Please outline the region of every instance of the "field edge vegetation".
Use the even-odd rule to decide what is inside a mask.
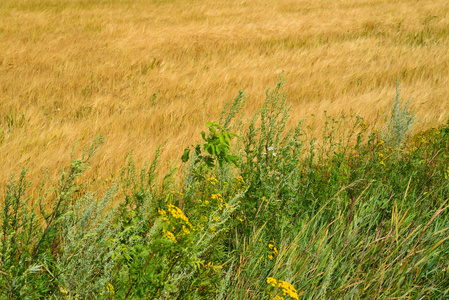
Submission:
[[[225,106],[218,122],[208,122],[199,142],[186,148],[182,157],[182,176],[173,168],[161,177],[156,170],[160,151],[156,151],[154,160],[141,167],[137,166],[130,152],[122,169],[107,184],[107,192],[99,193],[83,185],[82,175],[101,145],[102,137],[96,139],[65,167],[61,167],[58,180],[44,179],[38,197],[30,197],[26,191],[30,187],[25,168],[18,177],[12,175],[3,198],[0,227],[0,299],[326,299],[446,299],[449,295],[448,229],[449,169],[449,123],[409,136],[410,130],[416,121],[414,114],[400,97],[399,83],[389,109],[385,113],[385,126],[370,132],[362,116],[325,117],[320,142],[311,134],[313,125],[288,127],[290,103],[283,91],[282,75],[278,84],[266,92],[266,99],[258,111],[247,120],[241,112],[246,100],[243,92]]]

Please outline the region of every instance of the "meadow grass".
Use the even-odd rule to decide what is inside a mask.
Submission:
[[[159,168],[168,171],[171,161],[178,159],[186,145],[193,144],[206,122],[216,120],[224,104],[235,97],[240,89],[245,90],[248,98],[245,109],[250,116],[262,105],[265,88],[271,85],[283,69],[289,83],[286,88],[292,103],[290,126],[315,113],[315,134],[318,138],[325,122],[324,110],[331,116],[359,114],[373,129],[395,94],[396,78],[401,82],[402,94],[421,121],[416,130],[443,124],[448,117],[448,77],[449,6],[447,1],[293,1],[289,0],[237,1],[157,1],[8,0],[0,2],[0,145],[0,187],[3,191],[10,174],[26,164],[33,179],[48,170],[55,181],[60,164],[69,164],[68,151],[77,140],[86,143],[101,133],[105,140],[101,152],[91,163],[92,169],[84,174],[92,184],[109,180],[121,166],[124,154],[134,149],[133,158],[140,163],[150,159],[158,146],[162,144]],[[38,189],[33,186],[33,194],[37,195]]]
[[[272,300],[301,299],[446,299],[449,295],[449,236],[449,168],[449,123],[410,135],[408,107],[399,105],[399,91],[391,105],[391,126],[384,127],[393,144],[386,143],[378,130],[371,131],[360,116],[326,117],[319,144],[311,126],[288,126],[291,108],[283,89],[284,80],[281,75],[278,85],[267,90],[265,101],[247,123],[242,121],[245,99],[242,94],[226,105],[219,122],[207,123],[199,143],[187,147],[182,158],[181,176],[173,169],[163,174],[157,170],[158,150],[151,162],[139,167],[130,152],[125,163],[104,192],[84,183],[83,175],[104,141],[100,135],[81,151],[79,158],[72,152],[70,164],[60,169],[57,182],[48,178],[40,186],[39,198],[34,197],[30,186],[38,184],[29,182],[25,169],[8,182],[1,214],[0,243],[0,299],[268,299]],[[399,132],[395,124],[405,124]]]
[[[448,191],[449,91],[448,77],[449,9],[448,1],[293,1],[289,0],[237,1],[162,1],[8,0],[0,2],[0,204],[0,299],[445,299],[449,297]],[[278,85],[272,85],[282,72]]]

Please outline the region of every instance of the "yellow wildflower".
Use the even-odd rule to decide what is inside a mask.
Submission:
[[[164,221],[168,221],[168,217],[166,211],[162,209],[159,209],[158,207],[158,214],[162,216]]]
[[[245,184],[245,182],[243,178],[244,177],[239,176],[234,178],[236,179],[235,180],[239,183],[243,185]]]
[[[223,202],[223,199],[221,194],[219,193],[215,194],[213,194],[211,195],[211,199],[216,200],[220,202]]]
[[[173,217],[180,220],[185,222],[191,229],[192,227],[188,219],[180,209],[174,205],[168,204],[168,210]]]
[[[182,229],[185,235],[186,235],[190,234],[190,230],[184,225],[182,225]]]
[[[110,283],[108,281],[107,287],[107,291],[113,294],[115,293],[114,290],[114,286]]]
[[[296,290],[291,284],[281,280],[278,281],[278,286],[282,288],[284,295],[288,294],[290,297],[290,298],[294,299],[299,300],[299,298]]]
[[[207,180],[211,185],[215,185],[219,182],[218,181],[216,178],[212,177],[211,178],[207,178]]]
[[[273,257],[277,255],[278,253],[278,251],[274,245],[275,244],[269,243],[268,246],[270,250],[271,248],[272,253],[268,256],[270,259],[270,260],[274,259],[269,257]]]
[[[268,277],[267,280],[267,284],[269,284],[273,286],[274,287],[276,287],[277,283],[277,280],[271,277]]]
[[[277,280],[271,277],[268,277],[267,280],[267,284],[269,284],[274,287],[280,287],[282,290],[284,296],[288,294],[289,297],[293,299],[299,300],[299,297],[295,288],[289,283],[281,280],[277,281]]]
[[[163,230],[164,236],[169,239],[175,242],[176,243],[177,241],[173,233],[169,231],[165,230]]]

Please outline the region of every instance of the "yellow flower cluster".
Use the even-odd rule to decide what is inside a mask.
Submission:
[[[378,154],[380,161],[379,163],[384,166],[385,166],[385,164],[383,160],[384,154],[382,153],[380,153]]]
[[[171,224],[172,230],[175,231],[175,226],[180,225],[179,229],[182,235],[190,235],[191,230],[195,230],[189,220],[179,208],[171,204],[168,204],[168,212],[162,209],[158,209],[158,213],[163,217],[163,220],[168,222],[170,221],[169,217],[176,219],[171,221],[178,223],[176,224]],[[171,240],[177,243],[177,240],[173,232],[163,229],[163,233],[166,238]]]
[[[278,296],[276,296],[271,300],[284,300],[284,298],[280,296],[276,295]]]
[[[236,179],[235,180],[239,183],[243,185],[245,185],[245,181],[244,181],[243,177],[239,176],[234,178]]]
[[[219,204],[219,206],[218,206],[221,211],[224,207],[228,207],[228,203],[222,203],[224,204]],[[231,209],[232,211],[232,208]]]
[[[113,293],[114,295],[114,286],[110,283],[108,281],[107,287],[107,291]]]
[[[171,240],[175,242],[175,243],[177,242],[176,238],[172,232],[165,230],[163,230],[164,234],[164,235],[166,238]]]
[[[158,212],[160,216],[161,215],[162,216],[164,221],[168,221],[169,220],[167,214],[165,210],[161,209],[158,208]]]
[[[288,294],[290,298],[294,299],[299,300],[299,297],[296,290],[291,284],[281,280],[277,281],[277,280],[271,277],[268,277],[267,280],[267,284],[269,284],[274,287],[278,287],[282,288],[282,291],[284,296]]]
[[[216,178],[212,177],[208,178],[207,179],[207,180],[210,184],[214,186],[215,185],[219,182]]]
[[[222,201],[223,203],[223,198],[221,194],[219,193],[217,194],[213,194],[211,195],[211,199],[215,200],[221,203]]]
[[[109,294],[115,294],[114,287],[111,283],[108,282],[106,288],[106,292]],[[105,294],[101,293],[98,295],[102,296]]]
[[[190,234],[190,230],[184,225],[182,225],[182,230],[185,235],[186,235]]]
[[[169,204],[168,205],[168,210],[171,215],[176,219],[178,219],[182,221],[188,226],[191,228],[193,228],[193,227],[186,216],[184,214],[179,208],[173,205]]]
[[[275,246],[271,243],[270,242],[268,246],[272,252],[269,256],[268,254],[268,258],[271,260],[273,260],[273,259],[278,253],[278,251]]]
[[[274,287],[276,287],[277,283],[277,280],[271,277],[268,277],[267,280],[267,284],[269,284],[273,286]]]

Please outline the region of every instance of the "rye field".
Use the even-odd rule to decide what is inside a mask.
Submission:
[[[309,0],[214,1],[208,0],[65,0],[3,0],[0,6],[0,299],[449,299],[449,1]]]

